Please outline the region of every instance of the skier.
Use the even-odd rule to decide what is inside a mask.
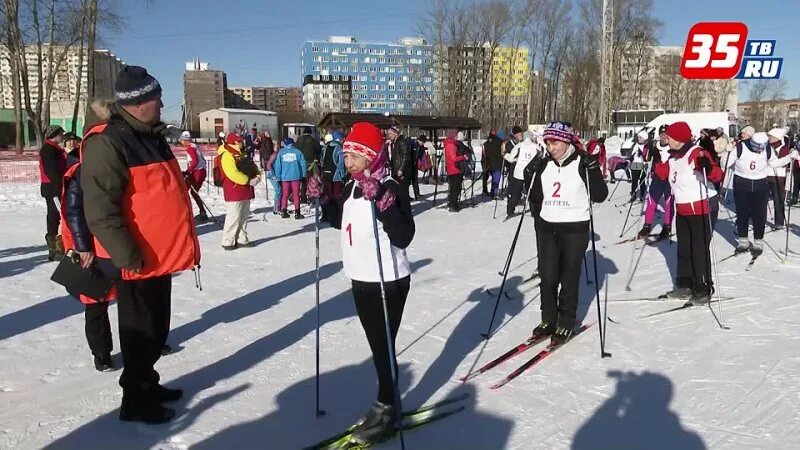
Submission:
[[[536,221],[539,266],[542,321],[533,331],[534,336],[551,335],[553,344],[563,344],[573,335],[578,306],[579,284],[583,258],[589,241],[590,202],[602,202],[608,197],[608,189],[603,179],[600,166],[595,158],[577,150],[572,143],[574,138],[572,126],[569,122],[551,122],[545,130],[543,136],[547,149],[548,157],[532,159],[526,170],[531,174],[533,183],[530,201],[531,209]]]
[[[503,141],[493,129],[489,134],[489,138],[483,143],[483,158],[482,160],[484,173],[483,177],[484,181],[484,194],[493,198],[497,195],[503,167],[502,151]],[[491,190],[486,189],[486,182],[491,180]]]
[[[773,169],[772,173],[768,173],[768,179],[774,206],[774,225],[773,230],[783,229],[785,224],[785,195],[787,167],[791,162],[787,164]],[[786,131],[782,128],[774,128],[768,132],[769,140],[769,144],[773,152],[779,158],[783,158],[790,154],[791,150],[784,142]]]
[[[605,142],[605,138],[604,136],[595,140],[591,140],[587,145],[587,149],[589,154],[597,159],[601,167],[604,179],[607,177],[607,171],[608,173],[607,164]]]
[[[326,144],[322,150],[322,170],[324,187],[324,191],[330,194],[333,199],[338,198],[341,192],[344,170],[344,161],[341,147],[343,135],[339,130],[325,136]]]
[[[227,210],[222,236],[222,248],[227,251],[249,246],[250,242],[247,235],[247,222],[250,212],[250,201],[255,197],[254,188],[261,180],[257,167],[244,153],[242,149],[242,139],[237,133],[229,133],[226,138],[226,143],[218,149],[223,176],[223,192]]]
[[[295,147],[295,143],[293,139],[288,137],[283,140],[283,148],[279,151],[276,159],[273,164],[273,171],[278,180],[281,182],[281,189],[282,193],[281,204],[282,218],[289,218],[288,207],[289,193],[292,192],[295,211],[295,219],[302,219],[305,217],[301,212],[300,208],[301,196],[301,180],[305,180],[307,175],[307,162],[302,152]]]
[[[511,218],[514,214],[517,206],[521,200],[523,192],[527,193],[530,185],[530,175],[525,173],[525,169],[532,159],[542,156],[542,150],[538,143],[535,142],[535,134],[531,131],[526,131],[522,141],[514,147],[510,153],[506,154],[504,158],[515,168],[510,178],[510,184],[509,188],[511,196],[507,204],[507,218]]]
[[[244,136],[244,147],[245,153],[250,160],[254,160],[255,153],[259,148],[261,144],[260,138],[258,132],[257,127],[254,125],[249,133]]]
[[[642,228],[638,234],[638,238],[647,238],[650,234],[652,230],[658,205],[663,201],[664,216],[663,217],[663,225],[657,239],[658,241],[670,238],[673,209],[673,198],[670,187],[668,182],[659,178],[653,174],[651,178],[647,201],[645,211],[645,222]],[[648,151],[647,158],[653,165],[668,161],[673,152],[668,143],[666,131],[667,125],[662,125],[659,129],[659,141],[654,145],[653,149]]]
[[[642,130],[637,135],[637,143],[632,147],[630,156],[627,158],[630,162],[628,166],[631,174],[631,194],[630,202],[635,201],[638,192],[639,201],[643,202],[645,200],[646,190],[645,183],[646,179],[645,168],[645,155],[648,150],[648,145],[645,143],[649,136],[646,130]]]
[[[728,159],[728,168],[734,167],[734,197],[737,213],[736,222],[738,241],[735,253],[741,253],[751,250],[754,256],[760,255],[763,251],[763,237],[765,228],[769,188],[767,178],[770,173],[774,174],[775,169],[784,167],[796,158],[798,152],[794,151],[781,158],[777,157],[773,147],[768,145],[769,138],[766,132],[757,132],[749,140],[740,142]],[[751,220],[753,227],[754,243],[750,243],[748,236],[748,227]]]
[[[189,188],[190,194],[194,200],[199,210],[199,214],[194,218],[200,223],[204,223],[208,221],[208,217],[202,200],[198,192],[207,176],[206,161],[201,152],[193,142],[189,131],[182,131],[180,138],[180,143],[183,147],[186,153],[187,161],[187,167],[183,174]]]
[[[704,184],[705,180],[714,183],[722,179],[722,170],[713,162],[713,157],[700,147],[693,143],[691,129],[687,123],[681,121],[668,126],[666,130],[668,144],[675,153],[668,160],[659,162],[654,169],[656,175],[660,180],[669,182],[674,198],[676,212],[677,266],[678,273],[674,289],[666,294],[666,298],[688,299],[694,304],[708,303],[713,292],[713,280],[711,274],[711,260],[709,247],[713,230],[709,217],[717,194],[713,189]]]
[[[268,162],[275,150],[274,146],[274,142],[269,131],[265,131],[260,139],[259,154],[261,166],[262,170],[267,171],[266,167]]]
[[[468,155],[459,155],[458,149],[457,130],[449,130],[444,141],[445,153],[446,171],[448,178],[449,193],[448,200],[448,212],[460,212],[459,200],[462,188],[464,175],[459,164],[460,162],[468,160]]]
[[[46,217],[46,242],[48,249],[48,261],[60,260],[64,254],[59,234],[60,217],[59,208],[56,204],[56,200],[60,197],[62,189],[62,181],[66,168],[66,150],[60,146],[64,136],[64,131],[60,126],[52,125],[47,128],[44,133],[45,141],[39,152],[39,166],[41,179],[40,194],[46,201],[47,212]]]
[[[380,129],[370,123],[355,123],[343,144],[346,168],[353,178],[345,187],[332,225],[341,231],[342,260],[346,276],[352,280],[352,290],[357,312],[369,344],[378,379],[378,392],[377,399],[353,431],[351,440],[361,444],[378,441],[396,432],[398,425],[395,407],[395,389],[390,359],[395,357],[389,352],[382,303],[380,282],[383,281],[392,341],[396,338],[410,286],[410,268],[405,249],[411,242],[415,233],[415,226],[408,193],[398,182],[389,176],[386,164],[388,156],[383,148],[383,139]],[[377,249],[372,220],[373,210],[377,216],[379,248],[383,265],[383,280],[378,270]]]

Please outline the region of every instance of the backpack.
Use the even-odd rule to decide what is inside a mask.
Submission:
[[[221,161],[221,154],[219,154],[214,157],[213,162],[212,177],[213,175],[213,185],[216,187],[222,187],[223,185],[224,175],[222,170]]]
[[[737,154],[737,158],[741,158],[743,152],[743,148],[747,145],[744,141],[740,141],[736,147]],[[767,159],[768,161],[771,157],[772,153],[772,149],[771,144],[768,143],[765,150],[766,152]],[[752,151],[749,147],[748,145],[748,150]]]

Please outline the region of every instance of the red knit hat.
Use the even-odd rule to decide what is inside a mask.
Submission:
[[[679,142],[688,142],[692,140],[692,132],[690,127],[686,122],[680,121],[681,122],[676,122],[666,128],[666,134],[673,139]]]
[[[231,132],[229,133],[228,133],[225,139],[225,143],[230,145],[242,142],[242,138],[237,133]]]
[[[374,125],[368,122],[358,122],[353,125],[342,146],[344,153],[352,153],[360,155],[370,161],[374,160],[378,153],[383,148],[384,140],[381,130]]]

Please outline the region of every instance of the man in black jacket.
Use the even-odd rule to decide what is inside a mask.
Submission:
[[[387,130],[389,156],[391,166],[392,176],[400,185],[407,192],[411,175],[413,155],[412,155],[406,139],[401,133],[399,127],[393,126]]]
[[[61,197],[63,177],[66,171],[66,151],[60,145],[64,136],[64,130],[59,126],[55,125],[47,128],[44,133],[45,141],[39,153],[39,163],[41,179],[40,193],[46,201],[47,209],[46,223],[47,229],[45,238],[48,248],[48,257],[49,261],[60,260],[64,253],[63,246],[59,237],[60,215],[56,201]]]
[[[495,130],[490,130],[489,137],[483,144],[483,157],[482,161],[483,171],[483,190],[484,195],[494,197],[496,194],[500,183],[501,173],[503,166],[502,150],[503,144],[503,140],[497,136]],[[491,192],[488,191],[487,184],[491,177]]]
[[[321,146],[318,140],[313,137],[311,127],[305,127],[301,136],[296,140],[295,147],[302,152],[307,164],[307,169],[319,163],[319,159],[321,154]],[[307,204],[307,198],[306,194],[307,186],[307,178],[303,178],[301,181],[301,186],[300,190],[303,202]]]

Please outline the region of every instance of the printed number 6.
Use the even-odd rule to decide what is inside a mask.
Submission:
[[[351,246],[353,245],[352,236],[352,223],[347,225],[346,230],[348,234],[349,240],[349,245]]]
[[[555,189],[552,196],[554,198],[560,198],[560,194],[559,194],[561,187],[561,183],[559,182],[554,182],[553,186]]]
[[[750,166],[750,170],[755,170],[756,168],[756,163],[755,161],[751,161]]]
[[[715,52],[725,54],[725,59],[712,59],[711,49],[715,41],[714,36],[707,34],[696,34],[692,38],[693,45],[691,49],[693,53],[697,55],[697,59],[689,60],[685,62],[685,68],[704,68],[709,67],[709,62],[711,68],[731,68],[735,66],[739,55],[739,49],[734,44],[740,40],[741,36],[737,34],[721,34],[716,41],[716,45]]]

